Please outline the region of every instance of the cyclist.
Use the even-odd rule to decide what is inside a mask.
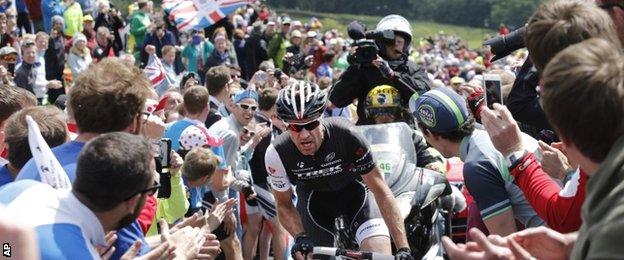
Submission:
[[[282,224],[296,239],[291,253],[295,259],[301,259],[311,253],[313,245],[332,246],[334,238],[333,233],[335,217],[343,216],[352,237],[354,237],[362,250],[386,253],[391,252],[389,232],[391,233],[397,249],[397,259],[412,259],[405,234],[403,223],[396,201],[375,164],[368,144],[362,135],[344,118],[320,118],[326,106],[326,94],[314,83],[294,80],[279,93],[277,103],[277,115],[288,124],[288,130],[276,138],[267,149],[265,163],[277,204],[278,216]],[[296,209],[291,200],[295,184],[298,197]]]

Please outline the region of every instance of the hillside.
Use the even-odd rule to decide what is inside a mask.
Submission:
[[[487,34],[493,34],[497,32],[487,29],[441,24],[432,22],[410,21],[412,27],[414,38],[418,38],[436,34],[441,30],[448,34],[454,34],[468,41],[469,47],[474,48],[480,47],[484,36]],[[351,21],[356,20],[360,21],[366,24],[369,29],[373,29],[382,16],[375,16],[328,13],[318,13],[314,12],[288,9],[277,9],[278,14],[287,13],[294,19],[299,20],[305,23],[312,17],[318,18],[324,24],[324,29],[331,28],[335,28],[346,34],[346,27]]]

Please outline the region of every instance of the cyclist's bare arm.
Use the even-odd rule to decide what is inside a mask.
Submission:
[[[293,194],[291,188],[283,192],[272,190],[276,201],[279,221],[286,230],[293,236],[295,236],[303,232],[304,232],[302,221],[300,216],[293,203],[291,199]]]
[[[362,175],[365,183],[374,195],[374,196],[384,220],[389,229],[391,235],[397,248],[409,247],[406,236],[403,221],[396,201],[391,191],[383,179],[380,171],[376,166],[373,170],[366,174]]]

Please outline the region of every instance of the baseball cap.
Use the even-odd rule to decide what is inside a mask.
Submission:
[[[87,22],[88,21],[92,22],[94,21],[93,17],[89,14],[85,15],[83,18],[83,22]]]
[[[284,17],[282,21],[282,25],[290,25],[291,23],[291,19],[288,17]]]
[[[195,148],[208,146],[213,147],[219,146],[223,143],[217,138],[212,137],[204,126],[198,125],[191,125],[186,128],[181,134],[179,141],[181,149],[189,151]]]
[[[298,30],[293,30],[291,33],[291,38],[294,37],[296,37],[301,38],[302,36],[301,32]]]
[[[413,106],[410,103],[410,109],[417,121],[421,123],[434,132],[441,133],[447,133],[458,129],[462,124],[468,120],[469,114],[466,102],[464,98],[449,88],[444,87],[428,91],[418,98]]]
[[[465,82],[463,78],[456,76],[454,77],[450,80],[451,85],[452,84],[461,84]]]
[[[258,95],[256,91],[254,90],[243,90],[241,91],[235,95],[233,99],[236,104],[240,103],[243,99],[245,99],[249,98],[254,99],[257,103],[258,101]]]

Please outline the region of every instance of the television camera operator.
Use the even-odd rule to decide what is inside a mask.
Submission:
[[[345,107],[352,103],[354,99],[358,98],[357,113],[359,118],[357,124],[359,125],[372,123],[367,121],[365,114],[365,102],[367,94],[374,86],[385,85],[391,85],[398,89],[403,102],[402,106],[407,107],[407,102],[414,93],[421,94],[429,90],[432,84],[428,78],[425,70],[413,62],[408,60],[412,38],[411,27],[409,23],[404,17],[397,15],[388,15],[380,20],[374,31],[366,32],[364,25],[353,21],[348,27],[349,36],[355,41],[348,59],[350,65],[335,84],[330,94],[329,99],[334,107]]]

